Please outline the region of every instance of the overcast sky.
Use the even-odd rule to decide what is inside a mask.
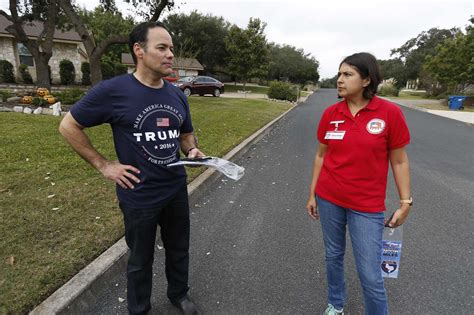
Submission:
[[[172,12],[188,13],[194,10],[223,17],[228,21],[244,28],[247,24],[250,17],[257,17],[268,24],[265,31],[268,41],[283,44],[287,44],[300,48],[314,56],[320,63],[319,71],[322,78],[332,77],[336,72],[341,59],[353,53],[363,51],[371,52],[379,59],[389,59],[391,49],[400,47],[408,40],[433,27],[444,28],[460,27],[464,30],[470,17],[474,14],[474,0],[354,0],[295,0],[291,1],[273,0],[174,0],[180,7]],[[98,4],[99,0],[76,0],[88,8],[92,8]],[[129,12],[130,5],[121,0],[115,0],[124,13]],[[8,0],[0,0],[0,7],[8,12]]]

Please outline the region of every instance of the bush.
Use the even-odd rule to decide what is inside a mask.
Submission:
[[[8,91],[4,90],[0,90],[0,99],[5,102],[8,101],[6,100],[14,95]]]
[[[26,64],[22,64],[19,66],[19,70],[23,83],[28,84],[32,84],[33,82],[32,78],[29,72],[28,67]]]
[[[128,70],[127,66],[120,63],[116,63],[115,66],[115,70],[114,68],[115,75],[119,75],[126,74],[127,72],[127,68]]]
[[[91,84],[90,71],[90,64],[87,62],[82,62],[81,67],[82,77],[81,81],[82,85],[89,85]]]
[[[284,100],[291,101],[296,101],[297,99],[297,91],[296,87],[287,82],[279,81],[272,81],[269,88],[268,93],[268,97],[274,99]]]
[[[48,65],[48,75],[50,84],[52,84],[52,71],[50,65]]]
[[[100,64],[103,79],[105,80],[114,77],[114,68],[112,63],[108,62],[101,61],[101,66]]]
[[[5,60],[0,60],[0,83],[15,83],[15,79],[13,71],[13,66],[9,61]]]
[[[48,105],[47,101],[42,97],[34,97],[31,104],[35,106],[39,106],[42,107]]]
[[[399,90],[396,86],[397,82],[393,77],[389,79],[381,81],[383,82],[379,85],[378,89],[377,94],[381,96],[398,96],[399,92]]]
[[[75,88],[71,88],[73,89],[69,89],[62,92],[57,92],[52,95],[56,97],[57,101],[61,101],[63,105],[64,104],[73,104],[75,103],[85,95],[85,93],[83,90]]]
[[[127,66],[124,65],[114,60],[108,56],[106,55],[102,57],[101,62],[101,67],[103,79],[109,79],[115,77],[115,76],[127,73]]]
[[[60,78],[61,84],[65,85],[74,84],[75,82],[75,69],[73,64],[70,60],[64,59],[60,61]]]

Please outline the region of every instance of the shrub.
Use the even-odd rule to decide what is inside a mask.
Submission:
[[[391,79],[383,80],[381,83],[378,87],[378,89],[377,94],[381,96],[398,96],[399,92],[399,90],[396,86],[397,81],[393,78],[389,78]]]
[[[119,62],[118,62],[114,60],[109,56],[106,55],[102,57],[101,62],[101,68],[103,79],[109,79],[118,75],[119,75],[127,73],[127,67]]]
[[[67,85],[72,84],[75,82],[75,69],[73,64],[70,60],[64,59],[60,62],[59,68],[60,66],[60,78],[61,84]]]
[[[287,82],[279,81],[272,81],[269,88],[268,93],[268,97],[270,98],[282,100],[292,101],[296,101],[297,99],[297,91],[296,87]]]
[[[115,70],[114,68],[115,75],[119,75],[126,74],[127,72],[127,66],[120,63],[115,63]]]
[[[32,78],[29,72],[28,67],[26,64],[22,64],[19,66],[19,70],[23,83],[28,84],[32,84],[33,82]]]
[[[52,71],[50,65],[48,65],[48,75],[50,84],[52,84]]]
[[[40,106],[42,107],[48,105],[47,101],[42,97],[34,97],[31,104],[35,106]]]
[[[90,71],[90,64],[87,62],[82,62],[81,67],[82,77],[81,81],[82,85],[89,85],[91,84]]]
[[[13,94],[8,91],[4,90],[0,90],[0,99],[5,102],[6,102],[8,98],[12,97]]]
[[[15,83],[15,79],[13,71],[13,66],[9,61],[5,60],[0,60],[0,83]]]
[[[105,80],[114,77],[114,68],[111,62],[105,62],[101,61],[101,66],[100,64],[103,79]]]
[[[57,100],[57,101],[61,101],[62,104],[73,104],[75,103],[86,94],[83,90],[75,88],[73,88],[63,91],[64,92],[59,92],[53,93],[53,96],[55,96]]]

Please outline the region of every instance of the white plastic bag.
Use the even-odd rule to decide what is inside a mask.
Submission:
[[[203,159],[196,158],[198,159],[184,159],[174,163],[169,164],[166,166],[171,167],[181,165],[191,165],[212,167],[226,176],[234,180],[238,181],[244,174],[245,169],[242,167],[234,163],[227,160],[215,157],[207,157]]]

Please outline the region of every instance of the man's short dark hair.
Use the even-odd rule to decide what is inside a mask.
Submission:
[[[340,63],[339,68],[344,63],[345,63],[355,68],[363,79],[370,78],[370,82],[368,86],[364,88],[363,96],[367,99],[370,99],[376,94],[378,86],[382,79],[379,66],[376,59],[372,54],[363,52],[361,53],[357,53],[347,57]]]
[[[137,64],[137,59],[135,54],[133,50],[134,43],[139,43],[142,47],[146,48],[148,32],[148,30],[157,27],[165,28],[164,29],[169,32],[169,31],[163,23],[157,21],[155,22],[144,22],[139,24],[135,26],[129,35],[129,41],[128,45],[135,65]]]

